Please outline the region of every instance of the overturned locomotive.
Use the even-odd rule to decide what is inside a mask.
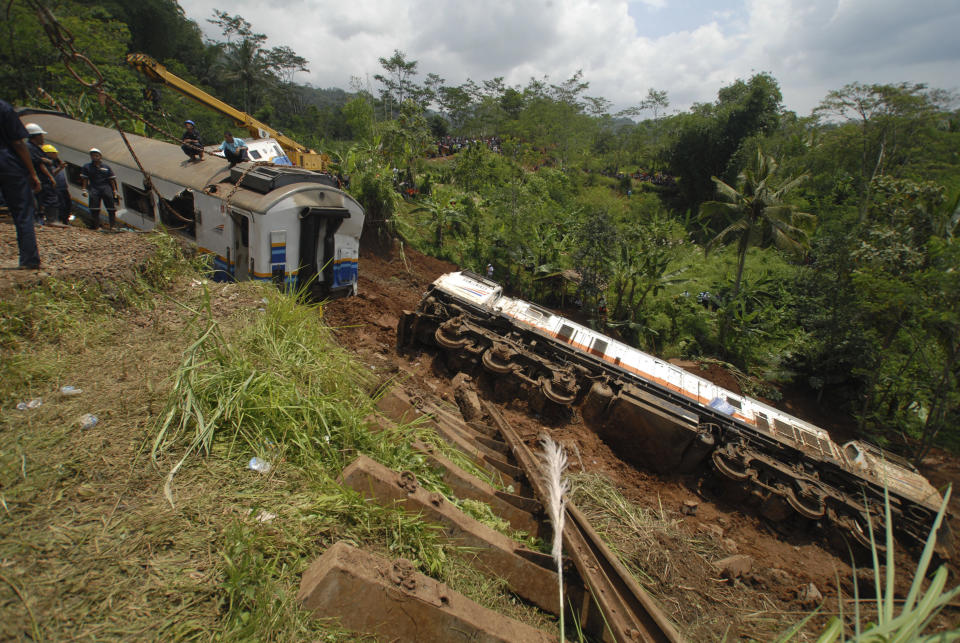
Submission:
[[[861,440],[837,445],[824,430],[756,400],[733,393],[680,368],[528,302],[505,296],[497,283],[468,271],[444,274],[432,284],[415,312],[405,312],[398,326],[398,347],[421,345],[441,347],[466,367],[480,365],[502,382],[520,383],[537,402],[579,407],[584,420],[626,460],[662,473],[707,471],[707,467],[736,482],[758,498],[765,514],[783,519],[793,514],[825,526],[830,524],[869,548],[872,527],[877,544],[884,542],[884,487],[889,491],[894,528],[910,544],[924,543],[942,502],[941,494],[907,461]]]

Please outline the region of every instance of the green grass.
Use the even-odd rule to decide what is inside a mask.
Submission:
[[[854,609],[852,614],[844,611],[841,599],[839,615],[831,619],[818,638],[818,643],[883,643],[925,641],[943,643],[960,640],[960,626],[954,623],[945,629],[934,627],[937,618],[946,606],[960,595],[960,585],[947,589],[949,574],[946,565],[940,565],[932,574],[928,574],[936,545],[938,531],[945,517],[952,489],[948,487],[917,564],[908,593],[901,604],[895,591],[896,579],[893,526],[889,496],[885,489],[885,544],[886,557],[883,568],[872,528],[870,532],[875,595],[873,619],[867,620],[859,600],[856,579],[854,583]],[[784,643],[793,640],[815,612],[785,633],[777,642]]]

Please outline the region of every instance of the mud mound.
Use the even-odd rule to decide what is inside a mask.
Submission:
[[[96,231],[74,226],[47,226],[35,228],[41,260],[41,270],[21,270],[17,268],[18,252],[15,228],[9,215],[0,218],[0,294],[13,288],[29,286],[51,276],[66,280],[84,280],[107,286],[119,281],[129,281],[155,251],[155,246],[141,233],[131,231],[117,232]]]

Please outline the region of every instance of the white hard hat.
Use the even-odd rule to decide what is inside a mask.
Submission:
[[[30,136],[36,135],[47,134],[47,132],[40,126],[34,123],[29,123],[24,126]]]
[[[97,148],[93,147],[95,148],[90,148],[89,152],[87,152],[91,154],[94,153],[100,154],[102,155],[101,151]]]

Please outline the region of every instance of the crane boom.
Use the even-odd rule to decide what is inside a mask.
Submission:
[[[229,105],[174,74],[150,56],[142,53],[132,53],[127,55],[127,63],[150,79],[164,84],[184,95],[232,119],[238,127],[243,127],[255,138],[273,138],[283,148],[293,165],[311,170],[326,171],[329,159],[326,155],[318,153],[279,132],[268,125],[255,119],[250,115]]]

